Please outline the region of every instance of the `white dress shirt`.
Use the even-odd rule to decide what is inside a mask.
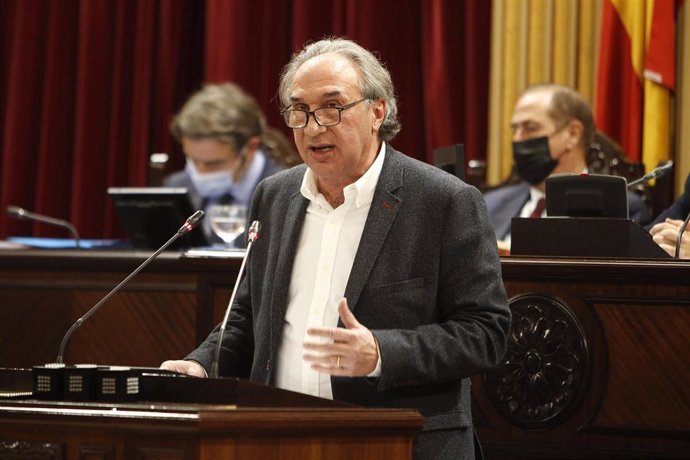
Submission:
[[[530,197],[528,201],[524,204],[518,217],[529,217],[536,208],[537,204],[540,199],[545,197],[545,193],[535,187],[530,187]],[[510,245],[511,243],[511,233],[509,233],[503,241],[505,244]],[[547,214],[545,208],[541,217],[543,217]]]
[[[538,189],[534,187],[530,187],[530,199],[525,204],[522,209],[519,217],[530,217],[532,213],[536,208],[540,199],[545,198],[545,193]],[[544,208],[540,217],[546,217],[546,209]]]
[[[310,327],[336,327],[339,319],[337,308],[344,294],[384,160],[385,144],[383,142],[375,161],[360,179],[344,188],[344,203],[334,210],[317,188],[315,175],[310,169],[306,171],[300,191],[310,202],[307,208],[304,224],[300,235],[291,277],[288,296],[288,305],[284,321],[283,339],[278,353],[276,385],[281,388],[321,397],[332,399],[330,375],[317,372],[311,369],[311,364],[303,359],[306,330]]]

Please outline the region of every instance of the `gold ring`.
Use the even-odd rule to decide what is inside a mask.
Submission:
[[[336,364],[336,368],[340,368],[341,367],[340,363],[341,357],[339,356],[337,356]]]

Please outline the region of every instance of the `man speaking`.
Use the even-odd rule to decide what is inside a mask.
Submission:
[[[293,56],[282,72],[279,92],[286,124],[293,129],[296,146],[305,164],[271,176],[259,185],[252,200],[250,219],[262,223],[262,234],[253,247],[246,276],[239,288],[224,336],[220,358],[220,375],[241,377],[295,391],[364,405],[418,409],[427,421],[415,444],[415,459],[468,459],[474,457],[469,377],[497,364],[504,354],[510,319],[494,234],[481,193],[455,177],[394,150],[389,143],[400,129],[393,86],[389,73],[373,54],[350,40],[327,39],[309,45]],[[166,361],[161,367],[202,377],[210,370],[218,335],[218,328],[183,361]]]

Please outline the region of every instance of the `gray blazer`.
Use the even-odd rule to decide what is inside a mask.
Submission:
[[[523,181],[518,183],[499,187],[488,191],[484,194],[490,217],[494,227],[496,239],[501,240],[505,239],[510,233],[511,225],[513,217],[518,217],[523,207],[529,199],[530,195],[530,185]],[[628,192],[628,205],[630,218],[642,226],[648,223],[650,218],[648,209],[640,196],[632,192]]]
[[[365,406],[416,408],[427,418],[424,432],[417,438],[415,459],[456,459],[473,458],[472,428],[469,377],[497,364],[504,354],[510,322],[510,313],[502,280],[494,235],[481,194],[452,175],[401,154],[389,146],[345,292],[350,307],[359,321],[374,333],[380,348],[382,368],[380,378],[332,378],[333,398]],[[281,342],[293,261],[308,202],[298,191],[306,168],[301,165],[266,179],[257,187],[251,207],[251,219],[262,222],[262,234],[252,249],[246,277],[241,284],[224,337],[220,373],[242,377],[266,384],[274,384],[277,355]],[[198,361],[209,370],[218,333],[214,331],[188,358]]]

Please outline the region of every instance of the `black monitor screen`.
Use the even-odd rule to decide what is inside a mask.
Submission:
[[[626,179],[618,176],[598,175],[557,174],[546,178],[546,207],[548,216],[591,217],[628,218],[628,200]]]
[[[455,144],[445,147],[438,148],[433,150],[434,162],[435,166],[447,172],[456,176],[464,181],[465,177],[464,144]]]
[[[112,187],[107,190],[114,204],[121,223],[131,240],[134,247],[144,249],[157,249],[174,236],[187,219],[194,211],[185,188],[131,187]],[[200,224],[190,232],[182,236],[169,247],[172,249],[205,246],[207,242]]]

